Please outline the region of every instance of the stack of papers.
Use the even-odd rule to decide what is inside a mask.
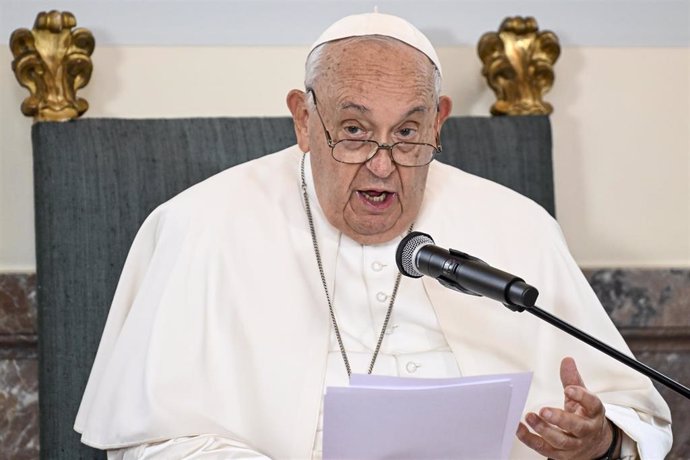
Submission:
[[[508,459],[531,381],[532,373],[520,373],[448,379],[420,379],[352,374],[349,387],[327,387],[324,404],[323,459],[372,459],[381,458],[410,459]]]

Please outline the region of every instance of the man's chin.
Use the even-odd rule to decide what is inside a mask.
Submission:
[[[390,224],[385,223],[351,224],[347,222],[346,228],[340,229],[343,233],[358,243],[367,245],[376,244],[383,244],[395,239],[404,233],[409,226],[402,225],[397,222]]]

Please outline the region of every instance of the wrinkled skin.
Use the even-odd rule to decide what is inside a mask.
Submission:
[[[603,404],[598,397],[587,389],[584,382],[577,369],[575,362],[572,358],[564,358],[561,364],[560,376],[564,391],[564,408],[542,408],[538,414],[528,413],[525,418],[527,423],[534,431],[532,434],[525,424],[520,423],[517,432],[518,438],[529,447],[546,457],[554,459],[591,459],[600,457],[606,452],[612,440],[613,433],[611,425],[606,418]],[[620,454],[621,437],[614,453],[614,458],[618,458]]]
[[[442,97],[436,103],[433,82],[433,65],[423,53],[401,42],[361,41],[353,44],[343,40],[328,45],[324,57],[323,72],[314,83],[319,110],[334,141],[345,138],[370,139],[389,144],[399,141],[423,142],[435,145],[437,133],[450,113],[452,103],[448,97]],[[329,222],[349,237],[362,244],[376,244],[389,241],[404,233],[417,217],[423,199],[428,167],[402,167],[393,163],[388,150],[381,150],[367,163],[355,165],[341,163],[333,159],[320,121],[312,104],[308,103],[303,91],[293,90],[288,95],[287,102],[293,116],[299,146],[304,151],[310,151],[311,164],[318,200]]]

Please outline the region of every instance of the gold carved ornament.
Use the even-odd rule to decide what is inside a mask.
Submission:
[[[94,37],[89,30],[82,28],[73,29],[76,25],[76,20],[73,14],[66,12],[51,11],[38,13],[32,31],[24,28],[15,30],[10,37],[10,46],[13,56],[12,69],[19,83],[30,91],[30,96],[25,99],[21,105],[21,110],[24,115],[34,117],[34,121],[64,121],[80,117],[88,108],[88,103],[85,99],[77,97],[76,92],[88,84],[93,68],[91,58],[95,45]]]
[[[552,31],[539,31],[536,20],[531,17],[508,17],[502,23],[498,32],[485,33],[481,38],[478,45],[478,54],[483,63],[482,73],[493,90],[497,99],[491,108],[492,115],[533,115],[550,114],[553,110],[552,105],[542,99],[543,95],[550,90],[554,81],[553,67],[560,54],[560,44],[557,36]]]

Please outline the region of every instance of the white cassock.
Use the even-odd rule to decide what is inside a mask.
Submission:
[[[156,209],[143,224],[129,252],[75,425],[85,444],[111,451],[113,458],[255,458],[259,456],[300,459],[321,456],[321,398],[326,385],[345,385],[348,379],[332,329],[303,204],[299,168],[301,153],[296,146],[222,172],[191,188]],[[494,301],[459,294],[426,277],[420,280],[403,278],[374,373],[418,377],[435,377],[533,371],[534,376],[525,410],[534,412],[544,406],[562,407],[563,393],[557,370],[564,355],[574,357],[587,386],[606,403],[607,416],[625,432],[624,453],[662,459],[671,446],[670,412],[649,380],[527,313],[513,313]],[[424,201],[414,229],[430,234],[439,246],[450,246],[484,259],[487,263],[520,276],[540,289],[539,306],[625,352],[630,353],[569,253],[557,223],[537,204],[506,188],[434,161],[430,166]],[[310,170],[307,166],[307,182],[325,274],[353,372],[366,372],[396,276],[394,256],[399,238],[384,245],[361,246],[328,225],[314,193]],[[511,458],[539,457],[516,440]]]

